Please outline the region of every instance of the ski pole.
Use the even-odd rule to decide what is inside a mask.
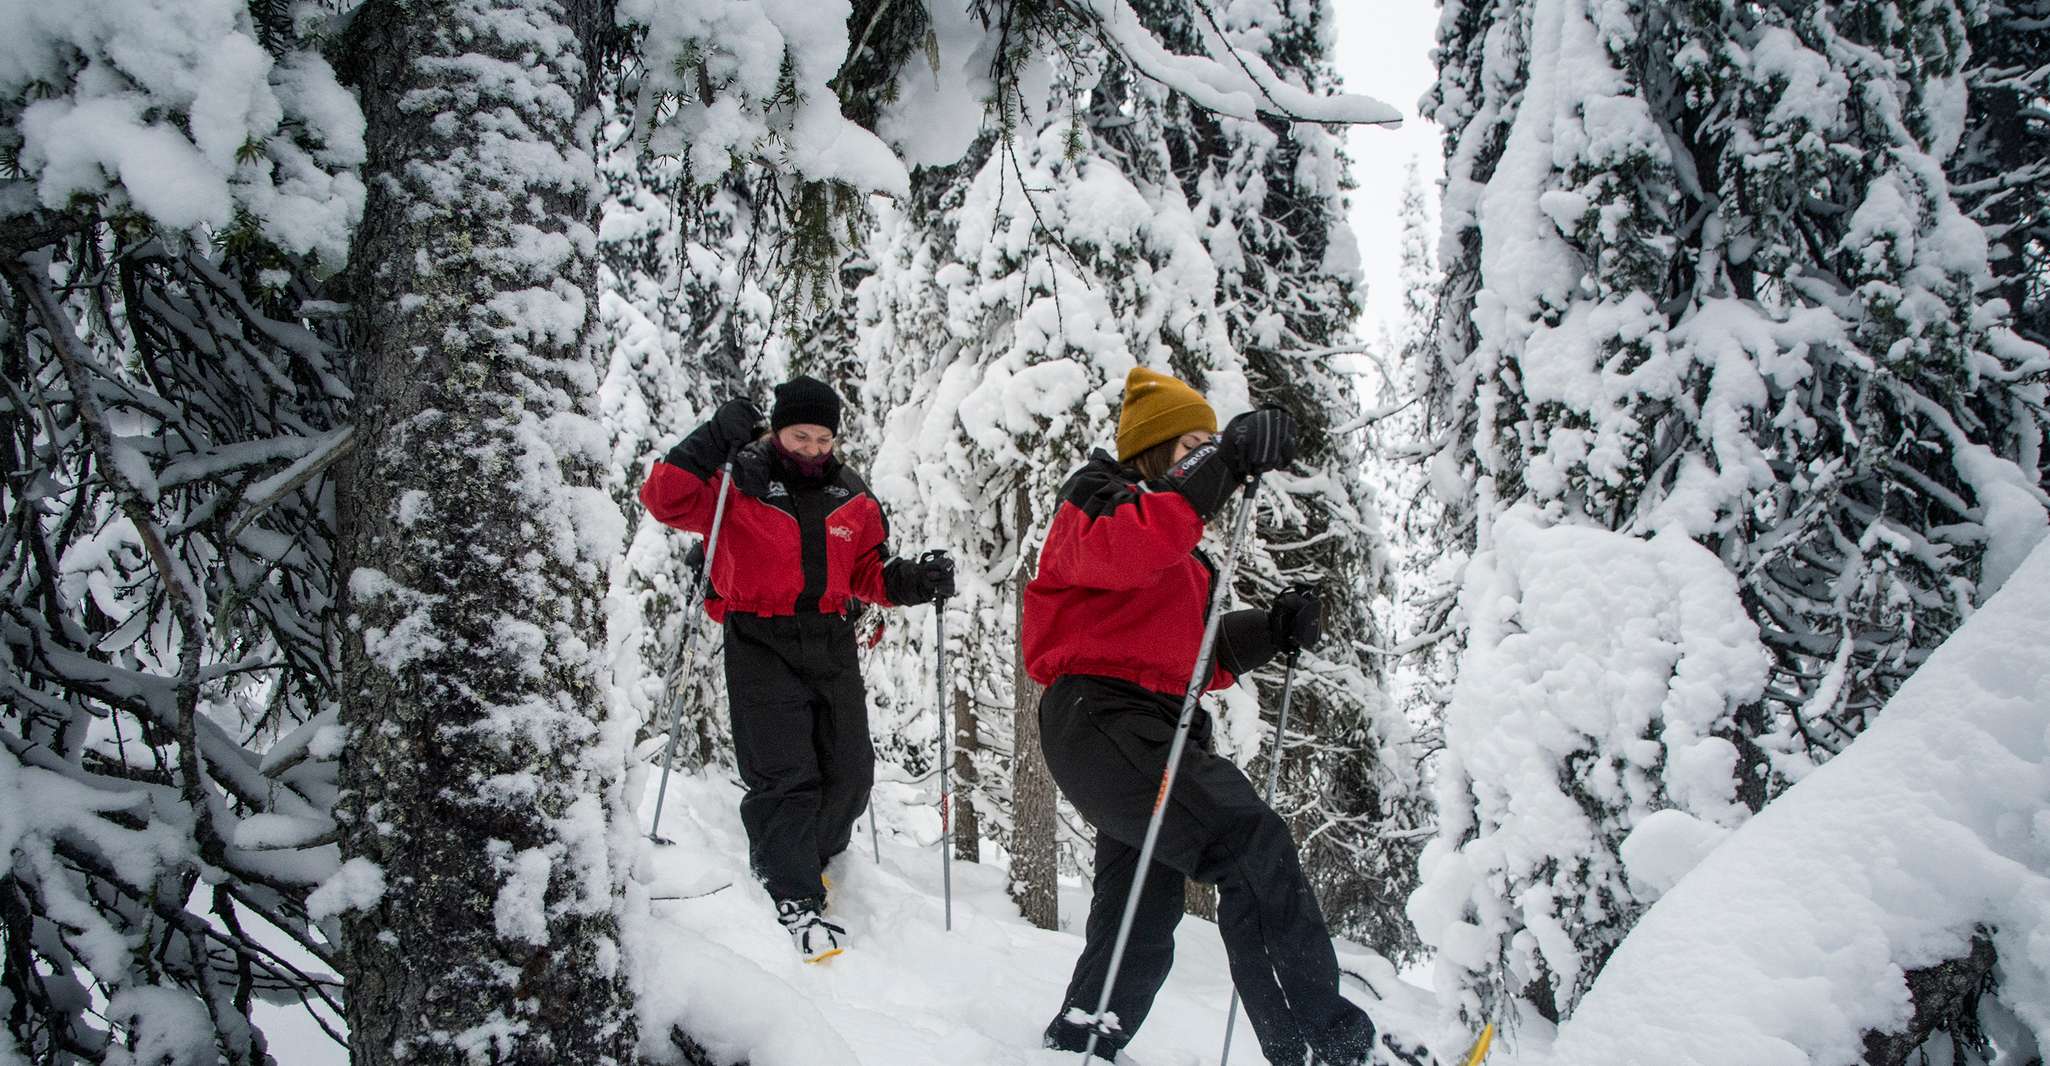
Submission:
[[[733,464],[730,457],[721,468],[721,483],[716,502],[714,518],[707,537],[704,566],[686,604],[702,601],[704,589],[710,582],[729,491],[733,480]],[[659,836],[658,830],[680,728],[685,694],[684,687],[680,678],[673,701],[672,714],[657,801],[649,836],[657,845],[670,843]],[[679,662],[686,662],[695,648],[700,627],[692,620],[685,623],[688,627],[679,651]]]
[[[1257,475],[1247,483],[1224,564],[1215,581],[1206,625],[1167,757],[1164,773],[1141,845],[1137,866],[1116,936],[1101,995],[1092,1022],[1084,1054],[1085,1063],[1095,1053],[1141,897],[1195,711],[1209,674],[1223,608],[1230,589],[1243,543],[1246,538],[1260,482]]]
[[[950,773],[953,755],[952,736],[953,724],[950,720],[946,682],[946,631],[945,622],[946,596],[934,599],[936,643],[936,702],[942,739],[942,760],[940,768],[940,812],[942,823],[941,849],[943,860],[943,888],[945,929],[951,932],[951,903],[952,799]]]
[[[880,863],[879,837],[876,820],[876,812],[872,793],[869,802],[868,818],[871,830],[872,849],[875,862],[879,867]]]
[[[1288,653],[1287,666],[1277,724],[1275,746],[1267,782],[1265,801],[1271,808],[1278,788],[1278,781],[1292,695],[1293,682],[1300,653],[1299,649],[1293,649]],[[1239,994],[1234,986],[1227,1014],[1227,1023],[1219,1066],[1228,1066],[1232,1035],[1239,1003]]]

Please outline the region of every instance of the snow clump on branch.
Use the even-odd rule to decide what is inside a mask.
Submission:
[[[0,8],[8,32],[0,41],[0,102],[20,134],[20,166],[42,207],[62,211],[78,198],[102,199],[111,210],[132,210],[167,230],[216,234],[244,224],[288,254],[315,256],[332,268],[342,264],[364,205],[364,187],[356,172],[366,158],[364,119],[353,98],[319,54],[303,49],[275,58],[259,41],[247,5],[229,0],[78,0],[65,4],[5,3]],[[0,214],[33,210],[22,197],[0,201]]]

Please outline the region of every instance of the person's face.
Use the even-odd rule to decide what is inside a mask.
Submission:
[[[1178,463],[1196,448],[1209,441],[1214,437],[1213,433],[1207,430],[1196,430],[1184,434],[1177,439],[1172,461]]]
[[[835,433],[823,426],[812,424],[797,424],[785,427],[777,432],[778,441],[787,452],[808,460],[820,459],[831,454],[836,442]]]

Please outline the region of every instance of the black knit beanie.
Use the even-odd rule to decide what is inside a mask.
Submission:
[[[840,426],[841,400],[828,385],[810,376],[801,375],[774,387],[775,399],[771,415],[772,429],[779,430],[793,425],[808,424],[820,425],[837,434]]]

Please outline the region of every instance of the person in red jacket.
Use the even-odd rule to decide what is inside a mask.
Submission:
[[[1022,641],[1027,672],[1046,689],[1039,707],[1042,749],[1058,786],[1097,831],[1094,886],[1082,950],[1060,1010],[1043,1035],[1046,1047],[1081,1052],[1095,1027],[1098,1056],[1114,1060],[1143,1021],[1172,963],[1174,929],[1184,909],[1185,877],[1219,886],[1219,924],[1232,976],[1263,1052],[1276,1066],[1297,1066],[1313,1049],[1320,1064],[1371,1062],[1376,1030],[1364,1012],[1343,997],[1329,933],[1285,822],[1264,802],[1239,768],[1210,751],[1210,718],[1197,714],[1168,805],[1106,1018],[1094,1019],[1140,850],[1207,621],[1215,569],[1197,546],[1205,527],[1250,476],[1287,466],[1295,452],[1293,419],[1269,408],[1238,416],[1218,435],[1213,410],[1194,389],[1168,376],[1138,367],[1128,374],[1113,458],[1099,450],[1067,480],[1024,600]],[[1321,635],[1318,602],[1310,589],[1285,591],[1268,610],[1235,610],[1222,617],[1207,689],[1221,688],[1280,653],[1313,646]]]
[[[706,612],[725,629],[725,665],[736,759],[746,791],[740,805],[753,871],[776,901],[779,918],[802,954],[813,959],[839,951],[847,930],[824,919],[824,865],[847,847],[855,820],[868,804],[874,759],[850,609],[856,600],[881,606],[922,604],[954,593],[951,560],[941,551],[918,560],[890,557],[884,513],[862,479],[834,455],[842,402],[829,386],[803,375],[776,387],[768,433],[754,405],[743,398],[729,401],[653,465],[639,495],[652,517],[681,530],[707,534],[714,520],[725,463],[731,460],[733,483],[712,561]]]

